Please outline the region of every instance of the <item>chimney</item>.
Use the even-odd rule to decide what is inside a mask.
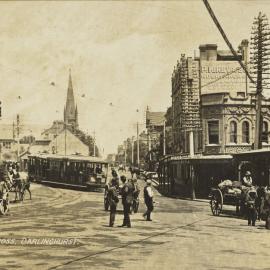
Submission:
[[[206,45],[201,45],[199,46],[200,52],[200,60],[215,61],[217,60],[217,45],[215,44],[204,44]]]

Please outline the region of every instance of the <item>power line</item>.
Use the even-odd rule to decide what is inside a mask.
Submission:
[[[246,67],[239,58],[237,54],[232,45],[228,39],[224,31],[214,13],[209,3],[208,4],[208,0],[202,0],[204,3],[211,17],[216,25],[224,40],[228,46],[235,58],[239,63],[242,68],[246,74],[247,76],[254,85],[255,83],[255,82],[252,77],[249,73]]]

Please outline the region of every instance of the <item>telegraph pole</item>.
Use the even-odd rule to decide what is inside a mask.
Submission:
[[[140,163],[139,148],[139,124],[137,121],[137,160],[138,168],[140,168]]]
[[[96,154],[95,145],[96,145],[95,138],[95,131],[92,133],[94,134],[93,139],[93,149],[94,147],[93,151],[93,155],[95,158]]]
[[[134,138],[132,135],[132,139],[131,144],[132,142],[131,149],[131,162],[133,166],[134,164]]]
[[[260,12],[253,22],[251,42],[252,47],[251,56],[251,67],[256,77],[256,94],[257,98],[256,107],[256,125],[255,134],[254,149],[258,149],[262,148],[262,130],[263,118],[261,112],[262,103],[263,95],[262,96],[263,87],[268,87],[269,81],[269,72],[270,68],[269,59],[269,52],[270,54],[269,44],[270,34],[268,22],[266,15],[265,15]]]
[[[64,124],[65,130],[65,146],[64,151],[65,149],[65,157],[66,155],[66,150],[67,146],[66,148],[67,133],[66,128],[67,130],[67,124],[65,120]]]
[[[163,154],[165,157],[166,153],[166,122],[164,119],[163,132]]]
[[[150,162],[152,160],[151,151],[151,139],[149,129],[151,127],[148,127],[147,132],[148,146],[149,158]]]
[[[124,165],[126,169],[126,156],[127,154],[126,149],[127,143],[128,142],[124,141]]]
[[[18,113],[17,115],[17,128],[16,126],[17,130],[17,161],[19,161],[19,141],[20,127],[19,129],[20,123],[20,118]]]

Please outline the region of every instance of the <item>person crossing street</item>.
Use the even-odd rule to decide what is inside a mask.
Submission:
[[[153,196],[153,191],[151,185],[151,181],[149,178],[146,183],[148,184],[144,187],[144,199],[147,209],[147,210],[143,215],[144,219],[146,216],[146,220],[148,221],[152,221],[151,216],[151,212],[152,212],[154,208],[153,203],[154,205]]]

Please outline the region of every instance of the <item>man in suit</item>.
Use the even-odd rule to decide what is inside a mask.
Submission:
[[[124,210],[124,216],[123,223],[121,227],[125,227],[125,226],[129,228],[131,227],[130,216],[130,208],[132,204],[133,200],[133,196],[134,188],[130,181],[127,182],[125,176],[121,176],[121,180],[123,184],[123,186],[121,190],[122,200],[122,202]]]

